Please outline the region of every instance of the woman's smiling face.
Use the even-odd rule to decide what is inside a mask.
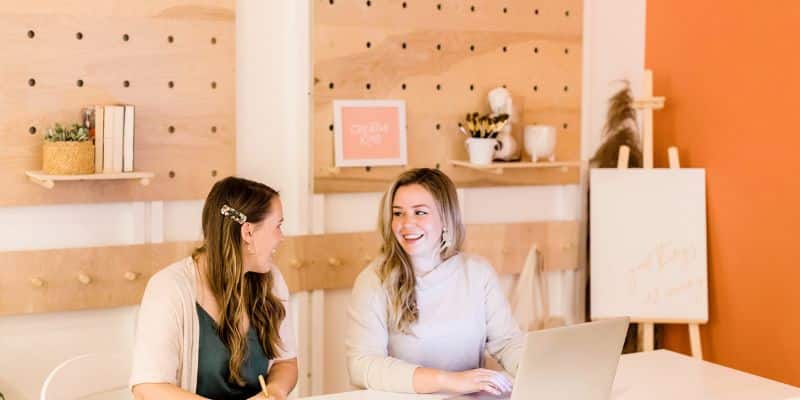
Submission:
[[[397,241],[410,257],[435,257],[441,250],[443,224],[438,205],[432,195],[419,184],[412,184],[399,187],[396,191],[392,206],[392,230]]]

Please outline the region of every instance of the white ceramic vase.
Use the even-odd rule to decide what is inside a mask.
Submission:
[[[489,165],[492,161],[497,143],[497,139],[483,138],[468,138],[465,142],[469,156],[470,163],[478,165]]]
[[[555,127],[547,125],[527,125],[524,130],[524,145],[526,152],[530,155],[532,163],[541,160],[555,161],[556,131]]]

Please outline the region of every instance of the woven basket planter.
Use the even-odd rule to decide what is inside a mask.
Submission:
[[[45,141],[43,144],[43,158],[42,169],[45,174],[60,175],[91,174],[95,173],[95,149],[94,144],[90,141],[79,141],[81,142],[69,141],[55,142]]]

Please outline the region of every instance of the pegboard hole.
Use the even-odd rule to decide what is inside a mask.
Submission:
[[[367,0],[366,3],[366,4],[369,8],[371,5],[371,1],[369,0]]]
[[[174,88],[174,83],[173,81],[169,81],[168,83],[168,87],[170,88]]]
[[[123,86],[127,88],[128,87],[130,86],[130,81],[126,80],[124,81],[123,82]]]
[[[539,88],[538,85],[534,85],[533,88],[534,91],[538,91]]]
[[[333,132],[334,130],[334,126],[335,125],[331,124],[329,126],[329,131]]]
[[[568,17],[570,16],[570,11],[568,10],[565,11],[565,16]]]
[[[329,4],[332,5],[334,4],[334,0],[329,0]]]
[[[214,177],[216,177],[218,173],[217,170],[212,170],[211,172],[211,176]]]
[[[29,134],[34,135],[36,134],[37,130],[35,126],[30,126],[28,130]]]
[[[439,124],[438,122],[435,126],[436,131],[437,130],[440,130],[441,128],[440,122]]]
[[[367,41],[369,42],[366,42],[366,46],[367,48],[371,48],[371,42]]]
[[[29,30],[28,32],[27,30],[27,37],[32,39],[33,38],[35,37],[35,32],[33,30]]]
[[[442,9],[442,5],[443,4],[439,3],[437,5],[437,10],[441,11]]]
[[[475,46],[474,45],[470,45],[470,51],[474,51],[475,50]]]
[[[175,130],[175,127],[174,126],[170,126],[168,127],[168,131],[170,134],[174,134]]]
[[[213,45],[217,44],[217,40],[216,37],[212,37],[210,41],[212,45]]]
[[[216,89],[217,87],[217,83],[214,81],[211,82],[211,87],[212,89]]]
[[[168,43],[173,43],[174,41],[174,37],[171,35],[170,34],[167,38]]]
[[[476,9],[474,5],[471,5],[470,7],[470,11],[473,12],[475,12]]]
[[[85,86],[84,85],[84,81],[82,79],[78,79],[76,82],[76,86],[81,87]]]
[[[436,86],[436,90],[438,91],[441,90],[441,84],[437,84]]]
[[[435,168],[435,169],[439,170],[437,169],[440,169],[440,163],[436,163]]]
[[[474,84],[470,84],[469,89],[470,91],[474,91]]]
[[[502,49],[502,50],[504,53],[507,52],[507,46],[503,46]]]
[[[539,15],[539,9],[535,9],[534,11],[534,15]]]
[[[365,166],[365,170],[366,172],[370,172],[371,170],[371,166]]]
[[[122,39],[127,42],[128,40],[129,42],[130,36],[128,34],[123,34]]]
[[[403,42],[401,46],[403,50],[404,49],[407,49],[407,43],[405,42]]]
[[[565,54],[569,54],[569,49],[567,48],[565,48],[564,51]]]
[[[504,7],[502,10],[503,13],[507,13],[508,11],[507,7]]]
[[[83,39],[83,35],[82,32],[77,32],[76,34],[76,38],[77,40],[81,40]]]
[[[28,85],[32,87],[36,85],[36,83],[35,79],[31,78],[28,81]]]
[[[407,86],[404,82],[401,86],[402,91],[403,90],[406,90]]]
[[[563,123],[562,127],[566,130],[568,128],[568,124],[567,123]]]
[[[334,89],[335,86],[333,82],[330,82],[328,86],[330,90]]]
[[[168,175],[170,179],[171,178],[174,178],[176,174],[175,173],[174,171],[169,171]]]
[[[535,47],[533,51],[534,51],[535,54],[538,54],[539,52],[539,48],[537,47]]]
[[[566,84],[563,88],[564,93],[565,92],[568,92],[569,89],[567,85]]]
[[[213,133],[216,133],[218,129],[217,128],[216,126],[212,126],[210,130],[212,134]]]
[[[368,83],[365,85],[366,89],[366,90],[370,90],[371,89],[371,85],[372,84]]]
[[[407,8],[407,2],[403,2],[402,4],[402,8],[405,8],[403,9]]]

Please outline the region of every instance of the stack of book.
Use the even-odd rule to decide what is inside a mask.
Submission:
[[[109,173],[130,172],[134,171],[134,105],[94,105],[94,112],[95,173]]]

